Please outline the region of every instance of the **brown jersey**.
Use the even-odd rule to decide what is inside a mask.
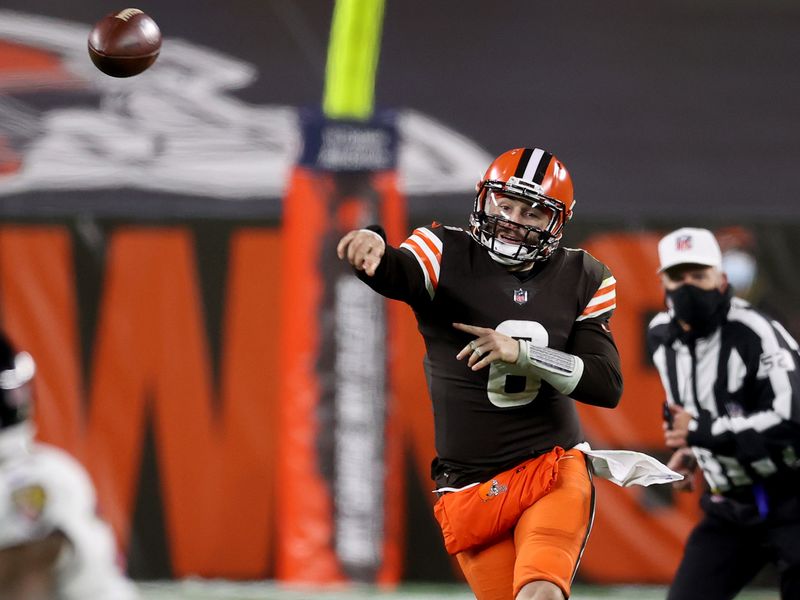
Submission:
[[[373,278],[359,273],[360,278],[382,295],[407,302],[414,310],[427,349],[424,362],[434,413],[437,457],[433,475],[452,485],[479,480],[499,470],[557,446],[569,448],[584,440],[573,401],[537,378],[526,375],[510,364],[496,361],[488,367],[474,372],[455,356],[473,337],[452,327],[455,322],[491,328],[512,337],[529,339],[535,344],[577,354],[585,360],[584,375],[572,395],[577,399],[605,406],[615,406],[621,390],[618,356],[607,323],[615,305],[615,281],[608,268],[583,250],[559,249],[546,261],[524,275],[516,274],[492,259],[487,251],[462,229],[435,225],[418,229],[397,249],[389,246]]]

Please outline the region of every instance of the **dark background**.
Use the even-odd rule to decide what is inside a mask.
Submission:
[[[378,106],[414,109],[443,122],[495,154],[515,146],[536,145],[550,149],[566,163],[575,181],[579,215],[614,219],[634,228],[650,217],[775,220],[796,219],[795,199],[800,191],[796,165],[800,159],[800,123],[797,100],[800,90],[800,3],[786,1],[730,0],[566,0],[561,2],[454,0],[387,0],[376,96]],[[216,49],[259,66],[259,80],[237,94],[251,102],[317,107],[321,100],[326,48],[333,2],[318,0],[231,0],[224,2],[173,0],[143,0],[136,5],[155,17],[166,37],[177,37]],[[101,1],[4,0],[3,7],[90,24],[119,5]],[[449,213],[458,206],[439,198]]]

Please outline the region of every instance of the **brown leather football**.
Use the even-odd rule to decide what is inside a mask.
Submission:
[[[92,29],[88,39],[88,51],[93,62],[100,71],[114,77],[129,77],[141,73],[154,63],[159,54],[162,40],[160,29],[153,19],[137,8],[127,8],[118,12],[109,14],[96,23]]]

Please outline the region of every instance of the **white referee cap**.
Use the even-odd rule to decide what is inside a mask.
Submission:
[[[674,266],[684,264],[694,264],[721,268],[722,262],[722,257],[719,245],[713,233],[707,229],[684,227],[668,234],[661,239],[658,244],[659,264],[659,273]]]

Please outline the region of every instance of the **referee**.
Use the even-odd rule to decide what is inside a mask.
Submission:
[[[666,445],[675,451],[668,465],[687,477],[675,487],[692,490],[698,465],[704,476],[706,489],[700,501],[705,515],[688,538],[684,555],[669,592],[668,600],[712,600],[733,598],[769,561],[775,564],[780,574],[781,599],[800,599],[800,357],[798,345],[781,324],[734,296],[722,270],[720,247],[710,230],[682,227],[659,241],[660,278],[666,294],[667,311],[657,314],[648,327],[648,345],[667,397],[664,409]]]

